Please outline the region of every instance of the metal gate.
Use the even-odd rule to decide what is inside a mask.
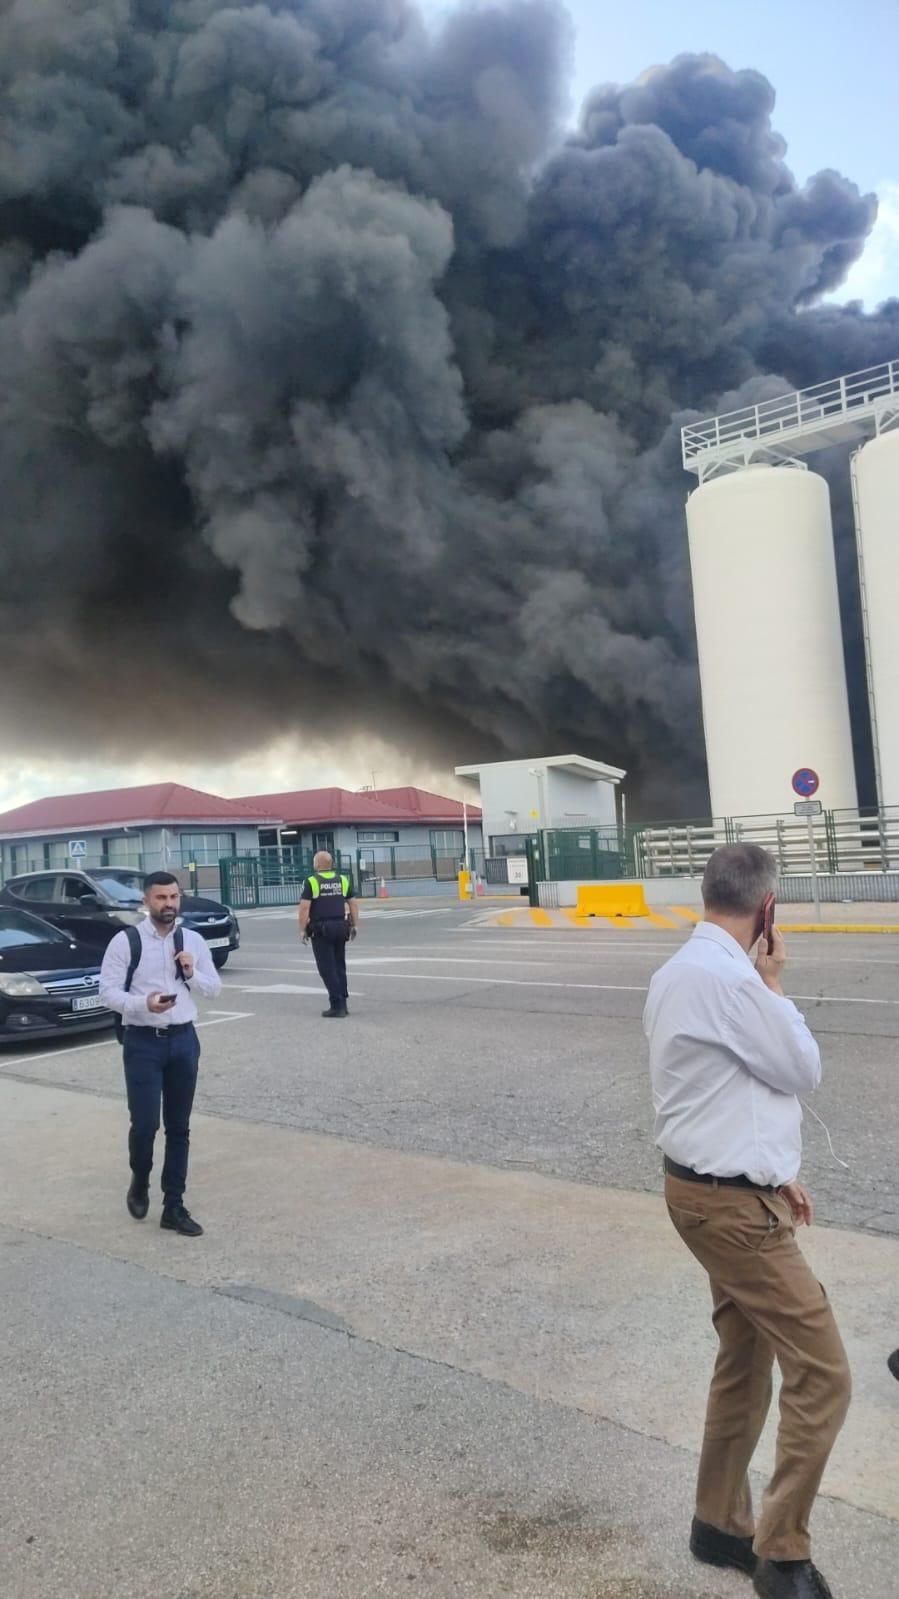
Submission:
[[[225,858],[220,861],[222,898],[234,911],[298,904],[305,878],[312,870],[312,853],[307,851],[272,848],[261,850],[258,855]],[[341,853],[335,863],[336,869],[353,878],[353,865],[348,857]]]

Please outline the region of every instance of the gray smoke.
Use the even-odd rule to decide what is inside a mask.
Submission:
[[[858,257],[875,216],[874,200],[832,171],[797,187],[770,121],[775,96],[765,78],[706,57],[682,57],[632,87],[595,90],[573,135],[561,133],[571,41],[565,13],[551,0],[518,0],[460,10],[435,34],[406,0],[0,0],[0,494],[0,718],[7,740],[53,750],[131,754],[157,745],[217,758],[295,728],[313,740],[367,729],[448,760],[577,748],[629,767],[653,810],[706,806],[677,429],[688,416],[869,364],[899,352],[899,301],[875,314],[814,305]]]

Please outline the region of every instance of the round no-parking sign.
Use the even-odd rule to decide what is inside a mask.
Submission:
[[[803,798],[809,798],[815,795],[820,785],[819,775],[812,768],[802,767],[793,774],[792,781],[792,787],[795,793]]]

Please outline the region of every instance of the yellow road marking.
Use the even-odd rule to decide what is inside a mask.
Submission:
[[[673,913],[683,917],[690,923],[697,924],[701,921],[701,917],[696,911],[689,907],[677,905],[673,905],[668,908]]]
[[[666,930],[682,930],[681,924],[657,913],[649,911],[647,917],[642,919],[649,921],[652,926]]]
[[[532,922],[535,926],[542,927],[553,927],[554,925],[552,918],[547,911],[541,908],[529,907],[529,915]]]

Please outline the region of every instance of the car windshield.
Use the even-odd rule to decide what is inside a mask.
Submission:
[[[0,950],[40,944],[59,943],[70,943],[69,938],[45,922],[26,913],[2,908],[0,912]]]
[[[142,903],[144,894],[142,873],[123,870],[121,871],[101,871],[88,873],[90,880],[104,893],[118,904],[127,905],[137,905]]]

